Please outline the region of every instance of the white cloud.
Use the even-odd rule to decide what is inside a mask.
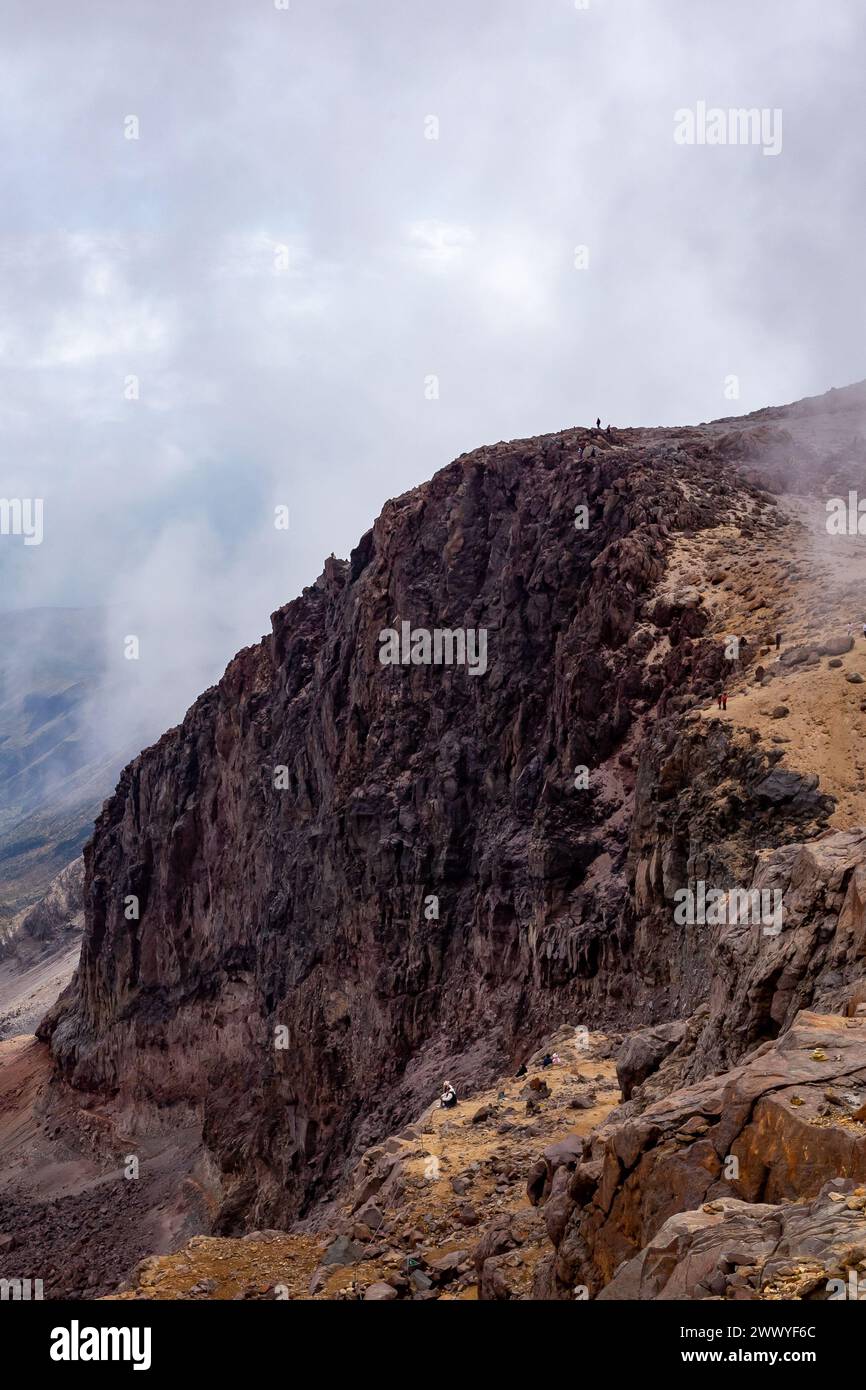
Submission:
[[[465,249],[473,246],[475,239],[473,232],[468,227],[431,219],[425,219],[408,224],[407,238],[415,261],[425,269],[440,271],[463,265]]]
[[[865,106],[863,21],[828,15],[804,0],[735,0],[721,8],[630,0],[577,12],[569,3],[415,7],[402,0],[296,5],[287,13],[225,0],[202,6],[106,6],[97,0],[56,8],[47,27],[29,0],[4,4],[4,197],[0,212],[0,427],[5,493],[46,498],[46,543],[36,553],[0,552],[5,603],[140,601],[158,619],[186,607],[200,615],[191,668],[219,665],[267,626],[268,613],[313,580],[330,551],[346,554],[385,502],[476,443],[551,430],[601,414],[617,423],[699,420],[728,412],[724,375],[740,375],[742,411],[862,376],[861,182],[854,178]],[[673,111],[700,98],[722,105],[782,107],[786,142],[778,160],[751,159],[752,150],[678,150],[671,137]],[[275,499],[291,505],[293,529],[277,543],[262,518]],[[162,692],[186,700],[189,683],[165,669]],[[123,140],[123,116],[140,115],[141,140]],[[424,140],[425,113],[441,116],[440,140]],[[429,372],[442,382],[434,409],[422,393]],[[575,244],[589,246],[589,270],[574,269]],[[123,399],[127,374],[139,376],[140,399]]]

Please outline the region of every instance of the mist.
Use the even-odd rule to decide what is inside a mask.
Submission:
[[[618,424],[691,423],[794,399],[863,377],[859,148],[865,22],[855,7],[824,9],[790,0],[708,7],[671,3],[480,0],[469,8],[380,0],[293,0],[287,9],[240,0],[126,7],[91,1],[45,10],[6,0],[2,56],[4,194],[0,208],[3,497],[43,499],[43,543],[0,536],[1,606],[94,606],[105,649],[104,698],[92,735],[115,745],[175,722],[236,651],[269,630],[269,614],[316,578],[328,553],[346,555],[388,499],[419,483],[455,456],[484,443],[554,430],[601,417]],[[772,158],[756,145],[682,145],[675,140],[675,113],[701,104],[781,112]],[[276,507],[288,507],[289,529],[275,527]],[[139,638],[138,660],[126,657],[127,637]]]

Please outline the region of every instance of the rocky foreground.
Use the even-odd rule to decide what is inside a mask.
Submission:
[[[543,1298],[776,1300],[864,1296],[866,1279],[866,1008],[847,1021],[803,1012],[782,1040],[764,1045],[733,1071],[647,1103],[649,1084],[634,1088],[630,1102],[613,1109],[618,1095],[664,1056],[655,1033],[636,1034],[617,1049],[601,1034],[576,1044],[566,1029],[549,1041],[558,1061],[546,1068],[537,1054],[528,1072],[450,1112],[435,1108],[361,1157],[340,1207],[325,1214],[326,1230],[292,1234],[267,1229],[236,1239],[196,1236],[178,1254],[142,1260],[121,1299],[510,1299]]]
[[[865,539],[827,531],[825,499],[866,485],[862,386],[743,419],[674,430],[574,431],[477,450],[389,505],[347,561],[330,560],[317,583],[273,617],[272,636],[241,654],[177,727],[126,768],[85,852],[85,935],[78,974],[38,1030],[54,1068],[32,1106],[33,1134],[77,1152],[70,1112],[93,1121],[84,1200],[107,1202],[131,1153],[148,1185],[150,1255],[128,1295],[321,1297],[756,1298],[831,1296],[833,1280],[862,1271],[866,1001],[866,757]],[[486,667],[381,664],[381,633],[406,621],[415,629],[486,631]],[[4,1195],[11,1221],[57,1196],[57,1169],[18,1148]],[[77,1292],[108,1292],[110,1270],[87,1261],[112,1224],[89,1211]],[[62,1249],[61,1223],[40,1206],[40,1250]],[[445,1077],[462,1098],[458,1114],[429,1109]],[[739,893],[779,904],[769,919],[731,907]],[[678,906],[710,891],[720,911],[683,918]],[[540,1070],[537,1058],[554,1047],[563,1062]],[[37,1247],[16,1235],[19,1261]]]

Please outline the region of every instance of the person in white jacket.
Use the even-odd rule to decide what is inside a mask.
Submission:
[[[440,1106],[443,1108],[451,1108],[456,1105],[457,1101],[456,1091],[449,1081],[443,1082],[443,1090],[440,1099]]]

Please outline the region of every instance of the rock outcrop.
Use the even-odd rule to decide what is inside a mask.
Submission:
[[[736,1301],[823,1300],[866,1300],[866,1188],[843,1178],[827,1183],[816,1198],[807,1202],[770,1205],[725,1198],[670,1217],[640,1255],[623,1265],[598,1296],[601,1301],[671,1299],[731,1299]]]
[[[46,892],[33,907],[21,914],[12,948],[19,959],[28,960],[36,955],[66,944],[71,936],[82,931],[84,924],[84,862],[79,856],[63,869],[50,884]]]
[[[626,1038],[616,1056],[617,1076],[624,1100],[629,1100],[635,1088],[647,1079],[685,1036],[687,1027],[681,1020],[635,1031]]]
[[[650,1104],[640,1114],[615,1113],[594,1135],[586,1159],[577,1167],[568,1187],[569,1213],[557,1215],[556,1252],[540,1280],[539,1291],[568,1297],[575,1284],[585,1284],[595,1296],[613,1280],[623,1262],[635,1260],[645,1248],[663,1249],[661,1230],[672,1217],[730,1197],[765,1208],[817,1196],[826,1183],[842,1178],[866,1183],[866,1020],[805,1013],[776,1041],[762,1044],[733,1070],[680,1089]],[[671,1226],[665,1236],[692,1236],[695,1226]]]
[[[12,921],[12,929],[0,952],[0,1038],[31,1032],[73,976],[84,923],[83,887],[84,871],[83,860],[79,857],[57,875],[42,898],[33,907],[20,911]]]

